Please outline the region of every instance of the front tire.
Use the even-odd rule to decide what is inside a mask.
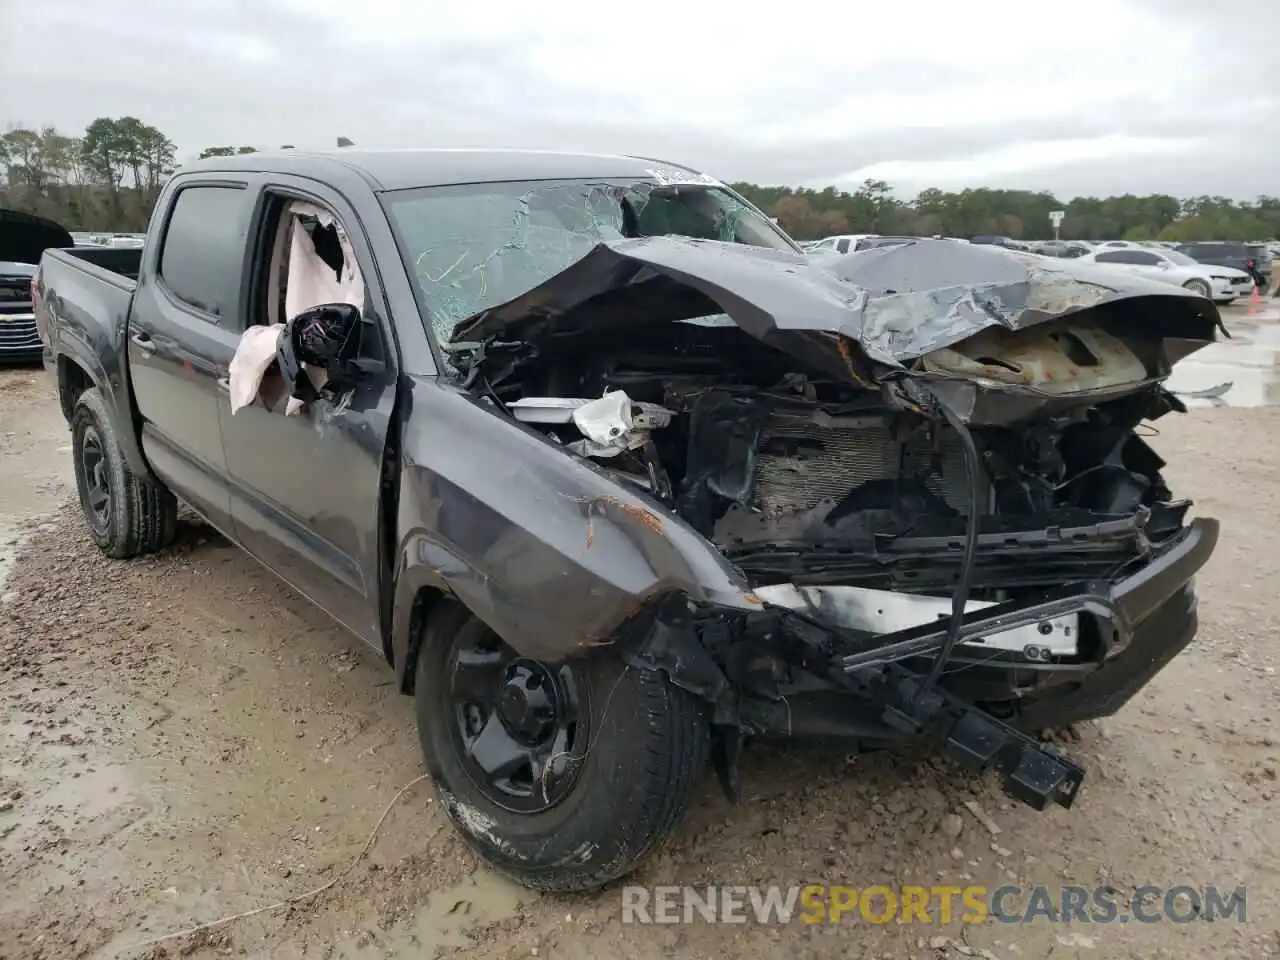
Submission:
[[[111,558],[126,559],[158,551],[174,542],[178,502],[170,491],[147,478],[135,475],[128,467],[114,422],[99,389],[91,387],[79,395],[73,408],[71,423],[75,478],[82,508],[91,537],[102,552]]]
[[[1184,284],[1184,288],[1198,295],[1207,299],[1211,298],[1211,291],[1209,286],[1204,280],[1193,279],[1188,281]]]
[[[686,812],[710,750],[710,724],[705,704],[657,672],[633,666],[610,654],[595,654],[572,663],[548,664],[519,656],[459,604],[434,609],[426,628],[415,671],[416,716],[423,755],[447,813],[468,844],[496,868],[529,888],[562,892],[592,891],[632,871],[660,845]]]

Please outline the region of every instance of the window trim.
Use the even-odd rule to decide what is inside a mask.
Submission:
[[[225,315],[214,313],[199,305],[186,300],[167,281],[163,272],[163,263],[172,222],[182,194],[188,190],[201,187],[242,191],[248,196],[249,182],[240,180],[209,178],[194,178],[176,183],[173,196],[168,199],[155,255],[153,274],[157,288],[175,308],[180,309],[196,318],[227,330],[223,321]]]

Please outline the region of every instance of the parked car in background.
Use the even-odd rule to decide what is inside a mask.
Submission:
[[[894,246],[912,242],[922,238],[897,236],[876,236],[874,237],[866,237],[859,240],[851,252],[879,247]]]
[[[853,235],[835,235],[827,237],[815,242],[810,249],[814,252],[830,252],[847,253],[858,249],[857,245],[860,241],[878,236],[871,234],[855,234]]]
[[[1029,244],[1006,236],[986,235],[979,235],[970,239],[972,244],[1000,246],[1009,249],[1024,252],[1034,252]]]
[[[1050,241],[1038,241],[1030,245],[1033,252],[1043,255],[1066,259],[1071,259],[1087,255],[1091,252],[1091,248],[1073,241]]]
[[[849,253],[876,247],[898,245],[920,239],[915,237],[889,236],[867,234],[863,235],[845,235],[829,237],[815,243],[807,250],[814,253]]]
[[[835,252],[844,253],[849,252],[858,239],[868,235],[833,235],[814,242],[809,249],[813,252]]]
[[[1227,304],[1240,297],[1249,295],[1253,286],[1252,278],[1246,271],[1225,267],[1200,263],[1190,257],[1175,250],[1102,248],[1089,254],[1082,260],[1113,266],[1185,288],[1220,304]]]
[[[1232,268],[1252,275],[1264,289],[1269,288],[1273,270],[1273,259],[1268,244],[1260,242],[1255,243],[1212,241],[1198,241],[1181,244],[1174,249],[1202,264]]]
[[[41,360],[42,347],[34,315],[32,289],[38,263],[44,250],[53,247],[69,248],[75,245],[72,235],[60,225],[51,220],[13,210],[0,209],[0,363],[25,363]]]

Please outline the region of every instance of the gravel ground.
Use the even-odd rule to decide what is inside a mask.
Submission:
[[[1042,957],[1280,957],[1280,823],[1277,819],[1277,629],[1280,625],[1277,409],[1203,409],[1162,424],[1156,446],[1169,461],[1173,485],[1225,524],[1222,546],[1201,580],[1201,638],[1116,717],[1075,730],[1069,747],[1090,771],[1076,809],[1036,814],[935,759],[860,758],[801,750],[755,749],[746,757],[744,804],[730,809],[710,778],[670,845],[634,881],[649,884],[765,883],[1110,885],[1124,893],[1144,884],[1248,886],[1248,922],[1100,926],[915,924],[624,926],[617,890],[594,897],[538,897],[485,871],[444,822],[425,782],[413,783],[390,809],[364,859],[354,862],[387,804],[422,772],[409,701],[393,692],[386,667],[266,573],[196,522],[184,524],[178,544],[164,555],[129,563],[107,562],[92,548],[70,496],[68,435],[43,373],[0,371],[0,577],[11,566],[0,622],[0,958],[225,956],[557,958]],[[318,895],[206,931],[135,949],[147,939],[326,887]],[[993,836],[964,802],[977,801],[1001,831]]]

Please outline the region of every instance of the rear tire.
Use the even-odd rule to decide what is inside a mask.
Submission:
[[[664,674],[629,665],[611,654],[595,654],[572,663],[546,664],[518,656],[458,603],[434,609],[425,631],[415,673],[416,714],[423,755],[445,809],[467,843],[496,868],[529,888],[562,892],[593,891],[633,870],[659,847],[685,813],[708,759],[711,729],[705,703],[671,684]],[[557,744],[538,777],[534,766],[521,776],[486,774],[480,763],[505,750],[514,757],[528,742],[512,715],[510,689],[525,671],[515,698],[522,707],[546,689],[557,705],[545,715],[565,713],[572,719],[556,729],[575,732],[542,737]],[[467,699],[475,669],[492,670],[495,678],[491,712]],[[545,671],[543,679],[527,684],[528,671]],[[480,749],[478,729],[494,739]]]
[[[1198,295],[1207,299],[1211,298],[1211,291],[1209,285],[1204,281],[1196,279],[1188,280],[1184,285],[1184,288]]]
[[[99,388],[88,388],[77,399],[71,416],[72,444],[76,482],[82,508],[91,537],[102,552],[111,558],[126,559],[158,551],[173,543],[176,531],[177,500],[169,490],[148,478],[136,476],[128,467],[115,425]]]

